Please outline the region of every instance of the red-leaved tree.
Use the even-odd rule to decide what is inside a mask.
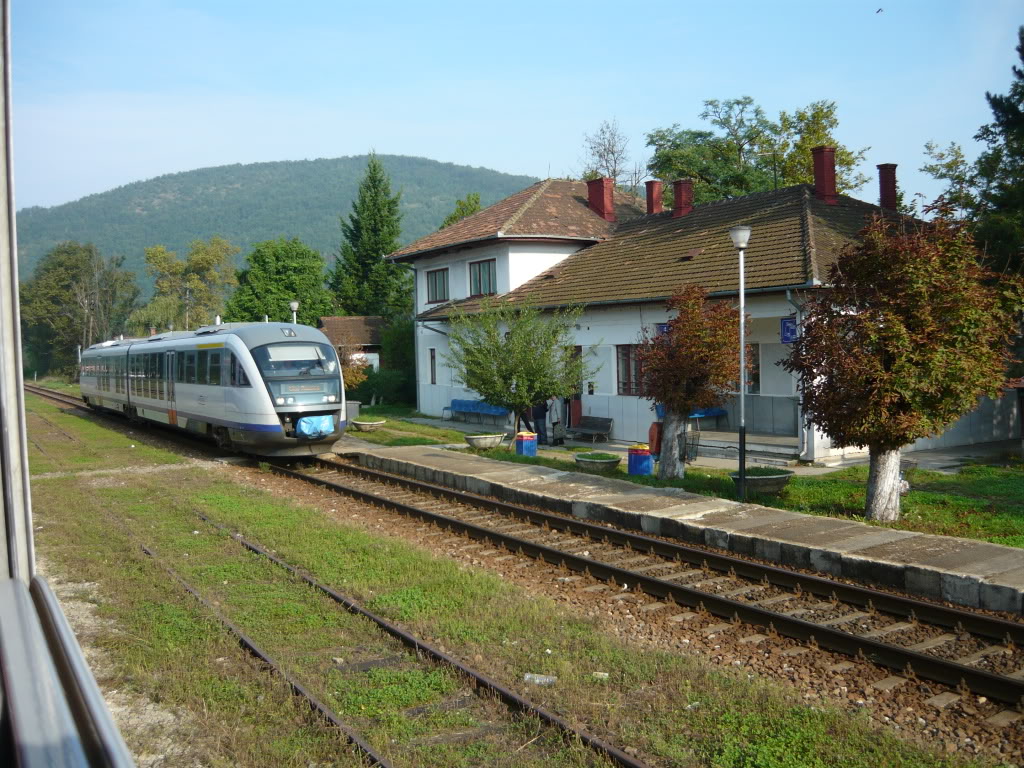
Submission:
[[[706,290],[696,285],[688,285],[680,288],[667,303],[668,311],[677,313],[668,323],[667,333],[652,335],[644,329],[638,353],[644,394],[665,406],[659,477],[665,479],[684,476],[685,471],[684,457],[680,452],[679,439],[685,431],[688,416],[693,410],[719,406],[728,398],[736,383],[738,371],[739,313],[726,302],[708,302]]]
[[[981,395],[998,396],[1005,384],[1009,344],[1018,332],[1017,319],[1024,303],[1024,285],[1018,277],[998,276],[979,266],[978,254],[967,228],[951,220],[940,208],[932,222],[877,218],[860,233],[858,244],[847,249],[830,271],[828,287],[814,293],[805,305],[801,333],[783,367],[801,378],[804,416],[829,436],[836,447],[868,446],[870,459],[866,506],[867,518],[883,521],[898,520],[900,511],[899,468],[900,448],[922,437],[934,435],[976,406]]]

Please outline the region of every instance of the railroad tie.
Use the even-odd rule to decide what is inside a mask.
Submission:
[[[942,709],[960,700],[961,696],[951,692],[943,692],[926,700],[926,703],[938,709]]]
[[[908,681],[906,678],[899,676],[889,676],[878,681],[871,683],[868,687],[872,688],[880,692],[885,692],[896,689]]]
[[[942,634],[933,638],[908,646],[908,650],[921,652],[933,649],[950,641],[956,639],[956,635],[948,634]]]
[[[900,622],[884,627],[883,627],[864,633],[861,637],[875,639],[890,634],[903,631],[914,628],[915,624],[906,622]]]
[[[836,626],[872,616],[867,612],[857,612],[847,615],[824,621],[818,622],[821,626]]]

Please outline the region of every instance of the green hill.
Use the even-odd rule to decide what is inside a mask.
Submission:
[[[94,243],[104,256],[123,255],[147,291],[151,282],[145,274],[144,247],[161,245],[183,254],[192,240],[221,235],[242,249],[239,262],[254,242],[280,237],[297,237],[332,261],[340,246],[339,215],[348,215],[368,158],[364,156],[223,166],[172,174],[134,183],[51,208],[31,207],[17,212],[18,246],[21,278],[27,280],[39,259],[59,241],[72,240]],[[392,179],[392,190],[401,190],[402,244],[434,231],[453,208],[456,200],[477,191],[484,207],[532,183],[537,179],[413,157],[378,155]]]

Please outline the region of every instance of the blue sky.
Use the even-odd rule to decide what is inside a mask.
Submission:
[[[925,140],[958,141],[974,156],[973,133],[990,118],[984,91],[1007,92],[1024,5],[1020,0],[869,0],[662,2],[424,2],[355,3],[344,0],[244,1],[12,0],[13,104],[17,206],[54,205],[152,176],[216,165],[361,154],[371,149],[537,176],[574,174],[582,168],[582,137],[613,117],[630,139],[632,160],[646,160],[645,132],[675,123],[697,128],[703,100],[751,95],[773,117],[824,97],[839,103],[839,140],[852,148],[871,147],[863,170],[874,179],[876,163],[896,161],[901,185],[908,192],[937,193],[938,187],[919,172]],[[878,191],[874,181],[854,194],[873,201]]]

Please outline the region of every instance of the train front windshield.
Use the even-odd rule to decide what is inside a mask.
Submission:
[[[339,362],[335,351],[330,345],[312,342],[281,342],[251,349],[254,359],[276,405],[309,405],[327,403],[337,403],[341,401],[341,382]]]

